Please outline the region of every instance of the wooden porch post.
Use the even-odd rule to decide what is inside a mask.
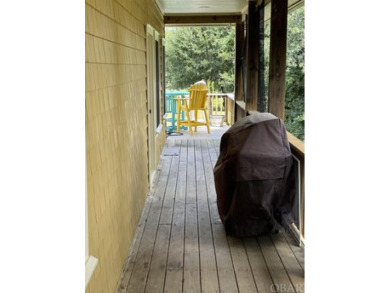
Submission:
[[[269,75],[269,96],[268,98],[269,112],[275,115],[281,119],[284,119],[285,107],[285,93],[286,71],[286,56],[287,36],[287,32],[288,0],[272,0],[271,7],[271,21],[270,52]]]
[[[247,63],[246,84],[244,85],[246,88],[246,95],[245,99],[246,107],[246,111],[250,111],[257,110],[258,91],[259,61],[259,15],[258,11],[257,1],[250,0],[248,3],[248,14],[247,37]]]
[[[258,101],[257,110],[260,112],[267,112],[268,110],[266,107],[265,84],[265,67],[264,44],[264,37],[265,33],[264,20],[265,1],[260,1],[258,10],[259,18],[259,70],[258,93]]]
[[[242,20],[236,23],[236,50],[235,61],[236,65],[235,72],[235,101],[244,101],[244,92],[243,88],[244,84],[243,75],[243,70],[244,48],[244,28],[245,24]],[[244,109],[241,109],[237,103],[235,103],[234,112],[235,112],[234,119],[234,123],[240,119],[245,116]]]

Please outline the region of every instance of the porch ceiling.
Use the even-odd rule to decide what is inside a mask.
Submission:
[[[241,11],[247,6],[248,0],[156,0],[162,11],[165,15],[194,15],[198,14],[205,15],[210,14],[214,15],[229,14],[241,14]]]

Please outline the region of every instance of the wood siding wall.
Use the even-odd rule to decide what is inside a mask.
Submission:
[[[124,264],[145,200],[149,188],[148,175],[147,109],[146,36],[145,25],[149,23],[163,36],[164,32],[163,16],[153,0],[87,0],[85,8],[85,23],[86,27],[85,40],[85,83],[87,168],[89,231],[89,254],[98,258],[99,262],[85,292],[114,292]],[[157,159],[165,140],[165,128],[157,138]]]

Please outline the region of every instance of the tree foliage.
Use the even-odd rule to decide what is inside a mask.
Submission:
[[[304,127],[305,123],[304,106],[304,87],[305,71],[304,60],[305,55],[304,32],[304,6],[303,6],[289,13],[288,20],[287,49],[286,90],[285,113],[285,121],[286,127],[289,131],[302,140],[304,140]]]
[[[235,31],[233,27],[225,27],[180,27],[166,30],[166,84],[168,89],[183,89],[187,88],[192,84],[202,79],[213,85],[214,90],[218,92],[234,92],[234,55]]]
[[[285,123],[287,130],[303,141],[304,139],[304,126],[305,122],[304,107],[304,83],[305,71],[304,60],[305,55],[304,32],[304,6],[301,6],[288,14],[287,48],[286,73],[286,85],[285,108]],[[265,61],[266,65],[265,72],[265,76],[268,76],[269,72],[269,54],[270,32],[270,26],[269,23],[265,25]],[[268,94],[268,82],[266,82],[266,94]]]

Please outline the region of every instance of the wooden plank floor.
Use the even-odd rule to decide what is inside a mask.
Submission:
[[[213,177],[213,168],[218,157],[219,140],[213,139],[206,140],[176,139],[167,141],[151,192],[147,199],[127,261],[117,287],[117,293],[132,292],[243,292],[294,292],[299,293],[304,292],[304,248],[296,245],[289,234],[282,232],[269,236],[246,238],[227,237],[217,211],[216,196]]]

